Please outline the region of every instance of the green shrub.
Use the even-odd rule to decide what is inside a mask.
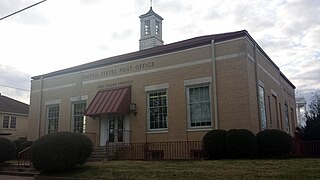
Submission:
[[[6,138],[2,137],[0,137],[0,163],[11,160],[14,158],[15,158],[16,153],[17,149],[15,143],[11,141]]]
[[[224,130],[211,130],[213,131],[209,131],[203,138],[203,145],[205,154],[207,155],[209,159],[218,159],[225,158],[227,150],[225,141],[226,131]]]
[[[90,155],[92,151],[93,147],[92,143],[88,137],[81,134],[69,132],[57,132],[57,133],[46,135],[42,137],[35,141],[31,147],[32,161],[35,168],[41,171],[48,172],[57,172],[67,170],[76,166],[84,164]]]
[[[230,129],[226,134],[226,144],[229,155],[229,157],[234,158],[250,158],[254,156],[257,149],[256,138],[254,134],[250,131],[245,129]]]
[[[257,134],[257,139],[259,154],[265,157],[282,157],[291,153],[293,145],[293,140],[291,136],[287,133],[283,131],[274,129],[269,129],[262,131]]]

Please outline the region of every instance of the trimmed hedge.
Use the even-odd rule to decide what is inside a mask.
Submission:
[[[205,154],[207,155],[209,159],[218,159],[225,158],[226,156],[227,149],[226,147],[225,138],[227,131],[223,130],[211,130],[213,131],[209,131],[203,138],[203,146]]]
[[[14,158],[15,158],[16,153],[17,149],[17,148],[14,142],[13,142],[6,138],[2,137],[0,137],[0,163],[11,160]]]
[[[259,149],[259,154],[265,157],[281,157],[290,154],[292,150],[293,144],[293,140],[291,136],[287,133],[283,131],[274,129],[269,129],[262,131],[257,134],[257,141]]]
[[[34,143],[31,147],[32,161],[35,168],[41,171],[46,172],[57,172],[67,170],[72,168],[78,165],[84,164],[92,152],[93,148],[93,145],[90,139],[86,136],[81,134],[69,132],[57,132],[57,133],[46,135],[38,139]]]
[[[257,146],[255,134],[254,135],[251,131],[244,129],[230,129],[226,134],[226,144],[229,155],[229,157],[234,158],[253,158],[257,150]]]

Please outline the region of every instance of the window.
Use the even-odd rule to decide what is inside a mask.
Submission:
[[[3,128],[8,129],[8,128],[12,129],[16,129],[16,117],[14,116],[9,117],[11,116],[4,116],[3,119]],[[11,117],[11,121],[10,119]]]
[[[149,35],[150,33],[150,20],[146,20],[145,23],[144,27],[145,35]]]
[[[263,130],[267,128],[267,122],[266,113],[265,98],[265,94],[264,89],[263,87],[259,85],[259,105],[260,111],[261,125],[261,129]]]
[[[165,91],[158,91],[156,92],[149,92],[148,95],[148,114],[149,126],[149,130],[153,130],[166,129],[167,127],[167,92]]]
[[[3,128],[9,128],[9,118],[11,117],[7,116],[4,116],[3,119]]]
[[[159,21],[156,21],[155,32],[155,34],[159,36],[160,30],[160,25]]]
[[[10,127],[11,129],[15,129],[16,127],[16,118],[17,117],[13,116],[12,115],[10,123]]]
[[[84,101],[80,101],[82,102],[77,102],[73,103],[72,111],[73,109],[72,115],[73,127],[73,131],[79,133],[84,133],[85,131],[85,127],[86,123],[85,119],[84,112],[86,108],[86,102]]]
[[[288,106],[289,105],[285,104],[285,131],[289,133],[290,131],[289,116],[289,111]]]
[[[47,133],[49,134],[54,133],[58,131],[59,114],[59,105],[52,105],[47,107]]]
[[[191,87],[187,88],[187,97],[188,97],[187,101],[188,103],[189,127],[200,127],[211,126],[211,103],[210,99],[209,86],[207,85],[205,86]]]

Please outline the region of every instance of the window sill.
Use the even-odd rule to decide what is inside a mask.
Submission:
[[[9,131],[17,131],[17,129],[15,128],[2,128],[2,130]]]
[[[188,129],[187,132],[194,132],[205,131],[209,131],[214,129],[211,127],[207,127],[209,128],[196,128]]]
[[[148,134],[159,134],[168,133],[168,130],[160,130],[158,131],[151,131],[145,132]]]

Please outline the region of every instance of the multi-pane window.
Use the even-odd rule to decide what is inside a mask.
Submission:
[[[47,133],[49,134],[54,133],[58,131],[59,115],[59,105],[51,105],[53,106],[48,106],[47,109]]]
[[[289,105],[285,104],[285,131],[289,133],[290,131],[289,116],[289,111],[288,106]]]
[[[189,87],[187,93],[188,91],[188,100],[189,120],[189,126],[192,127],[198,127],[211,126],[211,103],[210,99],[209,86],[199,86],[197,87]]]
[[[17,117],[13,116],[12,115],[10,123],[10,127],[11,129],[15,129],[16,127],[16,118]]]
[[[7,116],[4,116],[3,119],[3,128],[9,128],[9,118],[11,117]]]
[[[267,122],[266,113],[265,98],[265,92],[263,87],[261,86],[259,86],[259,102],[260,114],[261,124],[261,128],[262,130],[267,128]]]
[[[145,35],[149,35],[150,33],[150,20],[146,20],[144,24],[144,27]]]
[[[156,21],[155,30],[155,34],[158,35],[159,35],[160,31],[160,25],[159,21]]]
[[[79,133],[84,133],[85,131],[85,119],[84,112],[86,108],[86,102],[84,101],[80,101],[82,102],[77,102],[73,103],[73,111],[72,115],[73,125],[73,131]]]
[[[6,129],[10,128],[11,129],[16,129],[16,116],[10,116],[12,117],[8,116],[4,116],[3,119],[3,125],[2,127]]]
[[[149,128],[150,130],[165,129],[167,128],[167,92],[165,91],[159,91],[155,92],[152,92],[148,93],[148,110]]]

